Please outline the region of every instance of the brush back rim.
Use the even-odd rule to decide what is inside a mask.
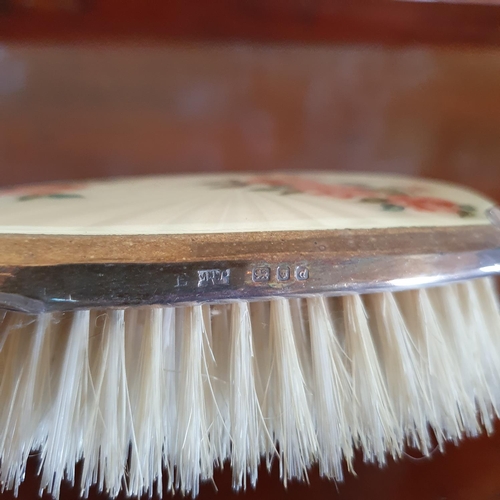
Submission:
[[[314,231],[145,236],[141,235],[99,236],[0,235],[0,304],[3,308],[35,313],[46,311],[99,307],[121,307],[141,305],[160,305],[259,299],[277,297],[304,296],[313,294],[340,295],[402,290],[482,277],[500,272],[500,230],[493,225],[472,225],[457,227]]]
[[[500,265],[500,230],[491,208],[492,202],[467,189],[440,182],[403,176],[330,172],[232,173],[147,177],[23,186],[0,191],[0,307],[32,312],[98,307],[116,307],[234,301],[319,294],[338,295],[420,287],[480,277],[497,272]]]

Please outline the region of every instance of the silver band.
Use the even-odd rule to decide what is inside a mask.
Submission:
[[[305,296],[311,294],[340,295],[381,291],[396,291],[482,277],[500,272],[500,230],[492,225],[454,229],[450,232],[408,231],[404,234],[404,245],[395,245],[401,236],[392,236],[380,231],[356,242],[357,234],[354,230],[350,236],[352,245],[371,245],[357,252],[329,252],[328,243],[336,235],[326,234],[317,252],[295,252],[292,259],[290,252],[268,252],[258,252],[253,244],[254,259],[235,259],[201,260],[169,263],[147,262],[103,263],[73,263],[58,265],[9,266],[0,268],[0,307],[32,313],[82,308],[121,307],[140,305],[180,304],[198,302],[219,302],[245,299],[250,300],[283,296]],[[248,249],[240,248],[243,255]],[[304,239],[312,243],[305,234]]]

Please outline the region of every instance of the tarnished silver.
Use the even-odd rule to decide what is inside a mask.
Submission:
[[[372,254],[350,257],[322,257],[320,252],[315,258],[273,259],[247,261],[235,259],[180,263],[106,263],[70,264],[51,266],[28,266],[9,271],[11,275],[0,284],[0,303],[4,308],[33,313],[72,310],[79,308],[125,307],[130,306],[249,300],[278,297],[306,296],[312,294],[338,295],[367,293],[381,291],[396,291],[482,277],[500,272],[500,230],[491,225],[494,236],[487,247],[477,249],[478,242],[471,241],[471,251],[463,250],[468,245],[461,240],[461,252],[443,252],[437,247],[434,253],[422,253],[417,240],[411,254]],[[2,275],[10,274],[4,267]]]
[[[24,237],[4,235],[0,237],[0,308],[36,314],[45,311],[63,311],[84,308],[99,308],[254,300],[277,297],[299,297],[313,294],[338,295],[406,290],[477,278],[500,273],[500,208],[488,209],[487,216],[491,223],[456,227],[295,232],[210,235],[109,237]]]
[[[500,228],[500,208],[499,206],[495,206],[493,207],[492,207],[486,211],[486,214],[491,223],[497,227]]]

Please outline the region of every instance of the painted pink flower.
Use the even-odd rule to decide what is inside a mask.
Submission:
[[[458,213],[460,208],[456,203],[443,199],[431,197],[414,197],[405,195],[389,196],[388,199],[388,203],[399,206],[411,208],[420,211],[433,212]]]
[[[246,186],[251,186],[255,189],[267,189],[283,194],[303,193],[316,196],[325,196],[342,200],[354,200],[366,203],[378,204],[384,211],[400,211],[410,208],[417,211],[430,212],[452,213],[462,217],[471,217],[475,215],[476,207],[468,205],[462,205],[443,199],[423,195],[423,188],[419,186],[411,186],[409,190],[402,191],[396,188],[380,188],[361,185],[340,184],[334,185],[326,184],[299,176],[278,174],[262,175],[252,177],[241,183],[237,183],[237,187]]]
[[[294,176],[259,176],[251,178],[247,181],[250,184],[271,186],[289,188],[295,191],[318,196],[328,196],[340,199],[350,199],[360,197],[372,196],[374,191],[362,187],[343,185],[333,185],[325,184],[305,178]]]

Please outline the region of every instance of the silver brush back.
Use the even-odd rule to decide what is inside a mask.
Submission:
[[[287,297],[303,297],[319,294],[328,296],[402,290],[483,277],[500,271],[500,214],[490,201],[471,191],[440,182],[396,176],[332,173],[273,173],[267,174],[231,174],[152,177],[17,187],[0,193],[0,307],[31,313],[105,307],[207,303]]]
[[[170,261],[98,262],[9,266],[0,266],[0,307],[30,313],[73,310],[83,308],[223,302],[281,297],[304,297],[316,294],[329,296],[405,290],[483,277],[500,272],[500,229],[493,225],[452,228],[418,228],[298,232],[269,235],[265,233],[240,233],[228,235],[160,236],[132,236],[114,237],[105,243],[108,248],[132,246],[138,255],[146,255],[153,245],[161,256],[161,247],[171,245],[173,240],[191,257]],[[70,246],[63,238],[39,237],[24,244],[18,241],[9,242],[9,236],[0,236],[0,248],[14,247],[12,251],[36,252],[37,245],[49,246],[55,254],[72,253],[72,246],[87,247],[89,236],[73,237]]]

